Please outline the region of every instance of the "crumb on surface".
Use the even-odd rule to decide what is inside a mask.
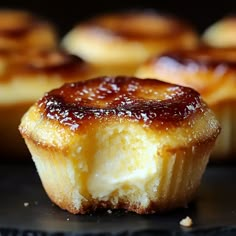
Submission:
[[[29,203],[28,202],[24,202],[24,207],[28,207],[29,205]]]
[[[108,209],[110,210],[107,210],[108,214],[112,214],[112,210]]]
[[[186,227],[190,227],[194,224],[193,223],[192,219],[188,216],[187,216],[180,221],[180,225]]]
[[[68,218],[65,220],[69,221],[71,219]]]

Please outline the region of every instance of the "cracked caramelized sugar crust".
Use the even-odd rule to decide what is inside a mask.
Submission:
[[[78,57],[69,55],[66,53],[52,50],[40,51],[31,50],[25,51],[0,50],[0,115],[1,119],[0,126],[0,131],[1,135],[0,140],[1,146],[0,150],[3,155],[2,159],[20,159],[28,154],[23,141],[17,129],[21,118],[28,108],[47,91],[60,86],[66,82],[85,80],[94,75],[94,69]],[[13,150],[12,143],[16,144],[15,145]]]
[[[143,83],[134,79],[118,77],[114,79],[109,77],[88,81],[90,82],[68,84],[57,90],[52,91],[45,95],[43,99],[39,101],[38,106],[46,111],[46,116],[51,119],[56,119],[62,124],[67,125],[72,129],[79,129],[79,127],[91,122],[91,118],[100,122],[109,119],[118,119],[123,118],[141,122],[148,126],[160,122],[173,122],[172,125],[176,125],[180,122],[189,117],[193,112],[197,112],[201,106],[200,98],[197,93],[187,88],[173,87],[167,88],[166,84],[157,83],[152,80],[147,80]]]
[[[74,213],[79,213],[83,214],[98,208],[122,208],[142,214],[171,209],[184,206],[193,198],[208,160],[209,155],[219,132],[219,125],[213,114],[195,91],[191,89],[150,79],[143,80],[129,77],[102,77],[87,81],[67,84],[49,92],[33,106],[29,110],[23,117],[20,127],[20,131],[31,153],[44,187],[52,201],[62,208]]]
[[[149,77],[161,79],[162,81],[174,83],[190,87],[197,90],[210,107],[215,113],[222,126],[222,131],[213,154],[214,158],[220,159],[231,158],[236,151],[235,115],[236,97],[236,49],[230,48],[225,49],[215,48],[200,48],[202,49],[179,51],[164,54],[151,59],[138,69],[136,75],[143,78]]]
[[[0,10],[0,49],[9,49],[13,50],[33,48],[38,49],[49,49],[57,47],[57,38],[55,30],[50,24],[45,21],[39,19],[35,17],[28,12],[24,11],[10,10]]]
[[[99,67],[103,67],[106,72],[111,65],[117,69],[115,70],[110,70],[108,74],[114,73],[121,74],[131,74],[139,64],[143,62],[152,55],[158,54],[171,49],[178,48],[194,48],[197,44],[197,36],[190,26],[172,17],[158,14],[153,11],[145,11],[141,12],[129,12],[103,15],[79,24],[67,34],[63,40],[63,47],[72,53],[80,56],[87,61]],[[119,71],[123,68],[124,71]]]

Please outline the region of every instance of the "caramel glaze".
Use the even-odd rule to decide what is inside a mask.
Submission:
[[[15,39],[23,37],[28,34],[31,30],[34,30],[38,28],[46,26],[47,27],[50,25],[43,21],[38,19],[29,13],[23,11],[7,10],[3,10],[1,11],[0,12],[0,37],[3,37]]]
[[[28,51],[22,52],[18,51],[0,50],[0,58],[3,57],[7,62],[7,68],[5,74],[1,78],[1,82],[6,82],[12,79],[17,75],[23,76],[26,75],[34,75],[45,74],[50,75],[52,74],[61,76],[66,80],[70,81],[72,76],[78,76],[77,80],[79,80],[79,76],[87,73],[91,69],[88,64],[78,57],[73,55],[68,54],[62,51],[54,51],[50,50],[42,51]]]
[[[65,126],[67,126],[72,130],[77,130],[94,120],[101,121],[105,121],[109,119],[126,119],[142,123],[148,126],[152,125],[157,126],[160,124],[165,127],[164,123],[168,123],[168,126],[178,127],[182,122],[187,120],[198,112],[203,112],[205,105],[200,98],[198,93],[192,89],[166,83],[156,80],[148,79],[142,80],[132,77],[119,77],[102,77],[86,81],[66,84],[60,88],[53,90],[45,95],[37,104],[43,116],[47,119],[56,121]]]
[[[185,86],[189,86],[197,90],[202,95],[206,96],[211,93],[215,91],[218,87],[222,87],[222,83],[230,78],[235,78],[236,66],[236,49],[230,48],[219,48],[204,47],[193,50],[187,50],[175,51],[164,54],[155,58],[153,58],[146,62],[146,65],[154,65],[156,72],[163,69],[167,71],[175,73],[182,73],[185,75],[196,75],[196,76],[200,73],[198,81],[193,80],[185,81],[183,78],[181,85]],[[203,77],[202,79],[202,74],[206,74],[207,78]],[[201,83],[197,82],[201,80]]]
[[[149,60],[153,62],[157,63],[164,58],[165,58],[173,62],[186,66],[195,64],[196,66],[204,68],[208,67],[211,69],[213,69],[221,65],[223,65],[226,67],[232,68],[236,68],[236,49],[234,48],[215,48],[207,47],[203,46],[203,47],[193,50],[189,50],[173,51],[169,53],[166,53],[162,55],[152,59]]]
[[[171,16],[163,15],[157,13],[153,11],[148,11],[140,12],[136,11],[132,12],[124,12],[113,14],[109,14],[92,19],[79,25],[79,28],[83,28],[88,30],[92,33],[103,36],[113,36],[130,40],[148,40],[152,41],[157,39],[160,40],[164,40],[175,35],[175,37],[187,32],[192,32],[191,27],[187,24]]]

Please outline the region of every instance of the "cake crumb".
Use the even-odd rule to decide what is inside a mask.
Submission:
[[[68,218],[65,220],[69,221],[71,219]]]
[[[180,221],[180,225],[186,227],[190,227],[194,224],[193,223],[192,219],[188,216],[186,217]]]
[[[107,210],[108,214],[112,214],[112,210],[108,209],[110,210]]]
[[[29,205],[29,203],[28,202],[24,202],[24,207],[28,207]]]

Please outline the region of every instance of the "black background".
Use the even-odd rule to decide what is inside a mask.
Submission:
[[[109,0],[111,1],[103,0],[92,1],[90,0],[65,0],[61,1],[39,0],[0,0],[0,8],[18,8],[32,11],[37,14],[42,16],[55,23],[61,35],[65,34],[77,22],[95,15],[106,12],[129,9],[149,8],[153,8],[161,12],[173,14],[185,20],[187,20],[194,25],[199,32],[201,32],[210,24],[226,15],[236,13],[236,1],[232,0],[218,0],[212,1],[208,0],[202,1],[198,1],[184,0],[180,1],[170,0],[158,0],[154,1],[150,0],[118,0]]]

